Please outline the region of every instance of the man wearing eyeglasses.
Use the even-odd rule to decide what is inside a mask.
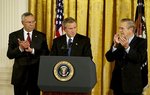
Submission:
[[[144,64],[147,60],[147,43],[146,39],[140,38],[135,35],[136,30],[135,26],[135,22],[130,19],[126,18],[125,18],[120,21],[119,29],[119,33],[117,33],[114,35],[113,44],[106,54],[106,57],[109,62],[111,62],[115,61],[115,66],[112,74],[112,78],[110,88],[113,89],[113,95],[142,95],[143,88],[147,85],[147,81],[145,81],[143,80],[142,67],[141,69],[143,62]],[[146,75],[147,75],[146,71],[145,74]]]

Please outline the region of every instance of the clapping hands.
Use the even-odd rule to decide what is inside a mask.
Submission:
[[[32,48],[30,48],[30,44],[26,39],[25,41],[18,39],[19,46],[21,49],[26,51],[27,52],[32,52]]]
[[[114,43],[114,47],[117,47],[118,44],[121,44],[125,49],[129,47],[129,45],[128,38],[124,35],[123,34],[121,35],[118,33],[114,35],[114,41],[113,39]]]

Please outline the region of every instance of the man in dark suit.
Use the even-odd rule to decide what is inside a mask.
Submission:
[[[51,55],[66,56],[82,56],[91,57],[92,60],[92,55],[91,48],[90,39],[88,37],[81,35],[77,33],[77,25],[75,19],[71,18],[73,17],[69,17],[65,19],[64,18],[63,24],[63,28],[66,34],[54,39],[53,42],[52,48],[51,51]],[[69,50],[70,46],[71,47],[70,54],[68,54]],[[69,40],[70,38],[71,42],[69,44]]]
[[[147,43],[145,39],[137,37],[135,34],[135,23],[131,19],[125,18],[126,19],[122,19],[119,26],[119,33],[115,34],[113,40],[114,42],[110,50],[106,53],[106,57],[109,62],[111,62],[115,61],[115,66],[112,75],[111,85],[111,89],[113,89],[114,93],[114,95],[141,95],[144,87],[147,83],[146,84],[143,80],[142,82],[142,67],[141,69],[142,64],[146,62],[147,58]]]
[[[69,17],[65,19],[64,18],[63,24],[62,22],[63,28],[66,34],[54,39],[53,42],[53,44],[51,50],[51,55],[58,56],[81,56],[90,57],[92,60],[92,56],[90,40],[88,37],[81,35],[77,33],[77,25],[75,19],[71,18],[73,17]],[[90,93],[73,93],[57,92],[43,92],[44,94],[42,95],[90,95]]]
[[[41,55],[48,55],[49,53],[49,52],[46,39],[46,35],[41,32],[35,30],[35,24],[36,22],[34,17],[32,13],[27,12],[23,14],[21,19],[22,19],[23,28],[19,30],[9,34],[9,41],[8,46],[7,57],[10,59],[14,59],[14,62],[12,76],[12,80],[11,82],[14,86],[14,95],[40,95],[40,90],[37,85],[38,75],[39,64],[39,60]]]

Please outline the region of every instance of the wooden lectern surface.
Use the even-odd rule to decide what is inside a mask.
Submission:
[[[43,92],[42,95],[91,95],[91,91],[90,93],[73,93],[69,92],[71,93],[59,92]]]

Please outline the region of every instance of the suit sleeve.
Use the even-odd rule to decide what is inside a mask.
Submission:
[[[12,33],[10,34],[9,35],[8,48],[7,52],[7,56],[10,60],[11,59],[19,57],[24,56],[20,50],[19,51],[18,39],[15,34]]]
[[[35,48],[35,56],[45,55],[49,55],[49,51],[46,39],[46,35],[44,34],[42,34],[41,39],[42,41],[40,46],[41,46],[39,49]]]
[[[145,39],[139,39],[137,42],[136,46],[131,46],[129,52],[126,56],[127,60],[129,60],[134,63],[142,63],[146,61],[147,59],[147,43]]]
[[[53,39],[53,42],[51,50],[50,55],[57,55],[57,43],[56,39]]]
[[[85,44],[85,48],[84,46],[83,52],[84,56],[88,56],[92,59],[93,58],[92,53],[90,40],[88,37],[85,42],[87,42]]]
[[[106,59],[110,62],[114,61],[115,60],[119,60],[123,58],[123,56],[124,58],[126,54],[127,54],[123,46],[121,46],[121,44],[118,45],[116,50],[112,52],[113,45],[112,43],[111,49],[107,51],[107,53],[105,55]]]

